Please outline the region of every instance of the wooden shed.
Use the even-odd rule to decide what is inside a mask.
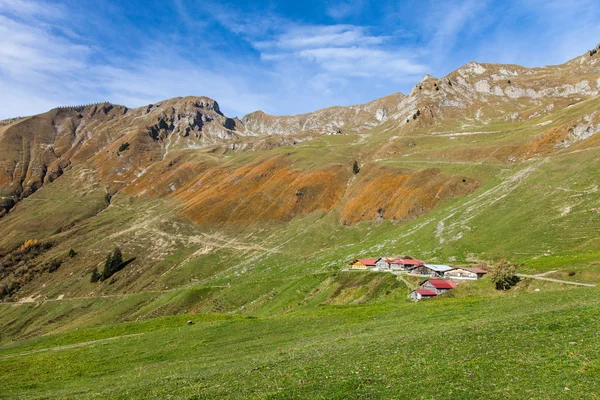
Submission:
[[[410,293],[409,297],[414,301],[419,301],[423,299],[429,299],[437,296],[436,292],[432,290],[422,289],[418,289],[420,290],[415,290]]]

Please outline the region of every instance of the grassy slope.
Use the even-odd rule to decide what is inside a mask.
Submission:
[[[49,336],[0,350],[1,398],[22,399],[76,397],[122,399],[154,397],[180,399],[207,398],[355,398],[408,397],[435,398],[450,396],[454,398],[594,398],[599,389],[596,377],[600,370],[596,327],[599,321],[598,292],[595,288],[578,288],[556,291],[549,288],[541,291],[492,297],[448,298],[415,304],[407,302],[384,302],[378,305],[327,307],[279,316],[251,319],[237,317],[188,315],[73,332],[60,336]],[[24,355],[16,355],[24,351],[62,346],[117,336],[116,339],[75,347]],[[187,318],[198,321],[193,327],[184,325]]]
[[[549,155],[512,163],[505,156],[534,140],[551,117],[556,124],[564,124],[597,109],[598,99],[520,124],[497,123],[468,129],[498,133],[457,136],[419,135],[397,137],[397,132],[383,125],[366,141],[360,136],[330,136],[264,153],[289,155],[293,168],[305,170],[361,161],[364,173],[377,166],[415,170],[435,167],[448,174],[477,179],[482,185],[471,195],[444,199],[428,215],[412,220],[341,226],[339,210],[312,212],[284,224],[264,222],[223,227],[195,225],[178,213],[178,201],[172,198],[129,197],[118,194],[103,212],[105,188],[90,183],[83,192],[62,184],[62,178],[25,200],[2,222],[0,239],[5,246],[48,236],[57,244],[38,261],[63,258],[62,268],[31,283],[21,294],[39,296],[37,302],[18,305],[0,304],[0,355],[131,334],[138,334],[87,346],[0,359],[0,396],[29,398],[60,397],[142,398],[172,394],[174,398],[255,397],[337,397],[406,397],[418,393],[424,398],[439,397],[441,385],[458,398],[490,397],[501,398],[594,398],[598,350],[594,344],[598,312],[597,289],[574,288],[526,280],[518,290],[505,295],[496,293],[487,281],[463,285],[452,294],[429,303],[410,304],[405,299],[410,287],[388,274],[339,273],[348,260],[361,256],[408,254],[434,262],[493,261],[504,257],[521,264],[519,272],[530,273],[557,270],[551,277],[600,284],[600,208],[598,147],[580,145]],[[122,246],[125,257],[139,257],[111,281],[92,285],[88,274],[116,244]],[[248,153],[223,156],[226,163],[242,166],[257,155]],[[65,195],[77,194],[82,203],[64,203]],[[64,257],[71,247],[79,252],[73,260]],[[188,318],[204,320],[191,327],[183,325]],[[447,132],[458,132],[461,125],[448,123]],[[74,299],[47,301],[65,293]]]

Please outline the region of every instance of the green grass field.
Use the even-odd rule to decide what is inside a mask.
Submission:
[[[491,282],[482,281],[462,286],[464,293],[416,303],[397,298],[370,305],[326,306],[269,317],[248,318],[241,315],[207,314],[188,314],[94,328],[74,330],[5,345],[0,348],[0,397],[8,399],[100,398],[115,399],[169,398],[173,399],[228,398],[424,398],[594,399],[599,397],[600,351],[597,326],[600,321],[600,305],[597,288],[566,288],[559,285],[546,285],[538,292],[518,288],[511,292],[484,296],[491,288]],[[186,325],[187,320],[195,320],[195,325]]]
[[[568,146],[552,142],[533,156],[527,150],[554,127],[577,125],[599,109],[600,97],[532,119],[477,121],[470,117],[443,120],[412,131],[390,119],[367,134],[321,136],[289,146],[240,153],[176,148],[147,174],[156,173],[142,190],[120,190],[108,201],[106,194],[115,182],[98,177],[94,165],[82,162],[16,205],[0,222],[0,248],[4,256],[30,238],[53,244],[48,250],[7,273],[5,281],[21,279],[24,286],[0,303],[0,399],[212,399],[216,398],[419,399],[600,399],[600,289],[525,278],[508,292],[498,292],[488,278],[466,283],[434,300],[412,303],[406,297],[421,279],[384,274],[341,270],[354,258],[408,255],[433,263],[456,264],[494,263],[504,258],[517,264],[519,274],[547,273],[546,278],[600,285],[600,166],[597,135]],[[258,164],[258,160],[275,160],[296,173],[341,168],[348,174],[340,186],[342,193],[334,206],[317,208],[310,213],[286,214],[281,220],[265,218],[209,223],[186,214],[186,201],[177,190],[205,190],[195,174],[216,166],[226,179],[235,169]],[[456,192],[441,196],[444,182],[421,198],[409,196],[414,187],[397,189],[413,202],[405,207],[416,211],[396,220],[365,220],[351,225],[342,223],[345,208],[368,180],[395,174],[411,176],[423,173],[458,181]],[[131,263],[104,282],[90,283],[91,273],[117,245]],[[296,183],[269,194],[254,193],[250,184],[243,195],[263,204],[296,198],[304,183]],[[232,179],[272,180],[269,170],[255,176],[246,172]],[[384,199],[374,196],[364,213],[377,210]],[[57,260],[61,262],[57,270],[35,268]],[[214,211],[227,217],[238,205]],[[211,197],[200,213],[220,203]],[[357,176],[351,169],[355,160],[361,165]],[[474,184],[469,192],[461,182]]]

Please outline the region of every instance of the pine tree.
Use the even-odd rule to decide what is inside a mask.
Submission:
[[[111,277],[115,273],[119,271],[122,267],[123,261],[122,257],[122,253],[118,245],[107,257],[101,277],[101,280],[105,280]]]
[[[100,280],[101,276],[101,275],[98,271],[97,267],[95,267],[92,272],[90,280],[91,283],[95,283]]]

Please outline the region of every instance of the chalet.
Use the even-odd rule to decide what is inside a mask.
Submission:
[[[402,258],[398,258],[393,260],[390,264],[390,268],[393,270],[410,271],[419,266],[424,265],[424,261],[419,260]]]
[[[448,271],[444,273],[444,278],[454,279],[475,280],[479,279],[488,272],[478,267],[459,267]]]
[[[389,270],[391,262],[395,260],[395,258],[384,257],[380,257],[376,262],[376,269],[379,270]]]
[[[454,269],[447,265],[425,264],[417,266],[411,270],[411,274],[423,276],[442,277],[446,276],[444,274]]]
[[[376,263],[377,259],[355,259],[349,264],[349,268],[352,269],[366,270],[367,269],[374,268]]]
[[[409,296],[413,301],[419,301],[423,299],[429,299],[437,296],[437,292],[436,292],[432,290],[424,289],[419,289],[411,292]]]
[[[429,279],[421,284],[420,288],[423,290],[431,290],[437,293],[438,295],[444,293],[449,290],[456,288],[456,284],[450,280],[434,279]]]

